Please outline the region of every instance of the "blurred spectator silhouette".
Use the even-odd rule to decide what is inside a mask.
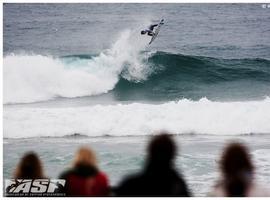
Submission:
[[[225,149],[222,156],[220,163],[220,168],[222,175],[222,177],[215,186],[213,190],[210,194],[210,196],[229,197],[240,197],[269,196],[270,194],[267,190],[256,184],[254,180],[254,166],[252,162],[251,157],[247,148],[247,147],[240,143],[235,142],[228,145]]]
[[[174,159],[176,155],[177,149],[176,145],[174,141],[171,136],[163,132],[162,134],[155,136],[150,143],[148,147],[148,155],[145,169],[141,173],[128,177],[121,183],[119,187],[115,188],[115,192],[116,196],[179,196],[190,196],[190,193],[187,187],[185,182],[179,173],[175,170],[174,165]]]
[[[36,153],[32,152],[29,152],[25,154],[24,155],[21,159],[15,171],[14,176],[15,179],[41,179],[46,178],[43,173],[43,169],[42,164],[39,158]]]
[[[73,163],[73,167],[60,175],[60,178],[66,180],[66,184],[63,192],[65,192],[67,196],[109,196],[109,188],[107,176],[98,169],[97,162],[95,154],[91,149],[86,147],[83,147],[78,150]]]

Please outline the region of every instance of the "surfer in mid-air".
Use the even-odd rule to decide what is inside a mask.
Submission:
[[[158,24],[152,24],[154,25],[150,25],[148,29],[142,30],[141,33],[143,35],[147,33],[147,35],[152,36],[154,35],[154,32],[153,31],[156,26],[158,26]]]
[[[147,33],[147,35],[152,37],[150,43],[149,41],[149,45],[154,41],[158,34],[162,25],[164,24],[164,19],[163,19],[157,24],[153,24],[148,27],[149,28],[141,31],[141,35],[143,35]]]
[[[165,20],[162,19],[160,23],[157,24],[153,24],[148,27],[148,29],[142,30],[141,33],[143,35],[147,33],[148,36],[153,36],[155,34],[154,31],[155,26],[156,28],[159,24],[163,25],[161,24],[165,24],[162,22]]]

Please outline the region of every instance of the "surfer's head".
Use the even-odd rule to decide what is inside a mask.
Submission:
[[[42,164],[39,158],[36,153],[32,152],[29,152],[25,154],[20,161],[20,162],[15,172],[14,177],[16,179],[37,179],[44,178]]]

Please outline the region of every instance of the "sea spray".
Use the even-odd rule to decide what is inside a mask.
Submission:
[[[16,55],[12,54],[4,57],[4,68],[3,72],[4,86],[4,103],[29,103],[39,101],[43,101],[52,99],[56,97],[71,97],[90,96],[105,93],[113,89],[115,85],[118,81],[121,74],[128,80],[135,81],[145,80],[148,74],[147,66],[143,62],[145,56],[140,56],[140,52],[144,50],[146,42],[135,37],[130,37],[135,34],[130,30],[122,32],[118,40],[113,44],[111,49],[106,50],[95,56],[85,62],[81,62],[68,64],[59,58],[40,55]]]

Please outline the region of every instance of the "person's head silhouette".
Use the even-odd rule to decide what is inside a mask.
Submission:
[[[41,161],[38,156],[35,152],[27,152],[21,159],[16,169],[14,176],[15,179],[37,179],[44,178],[43,169]]]
[[[221,159],[220,166],[224,179],[227,196],[246,196],[247,191],[251,181],[253,177],[254,167],[250,157],[249,151],[248,151],[247,147],[240,143],[231,143],[226,147],[224,151]]]
[[[161,133],[160,135],[154,136],[148,147],[148,164],[151,165],[157,165],[154,167],[166,167],[171,166],[173,161],[176,154],[177,148],[175,143],[173,139],[172,140],[172,136],[166,133]]]

